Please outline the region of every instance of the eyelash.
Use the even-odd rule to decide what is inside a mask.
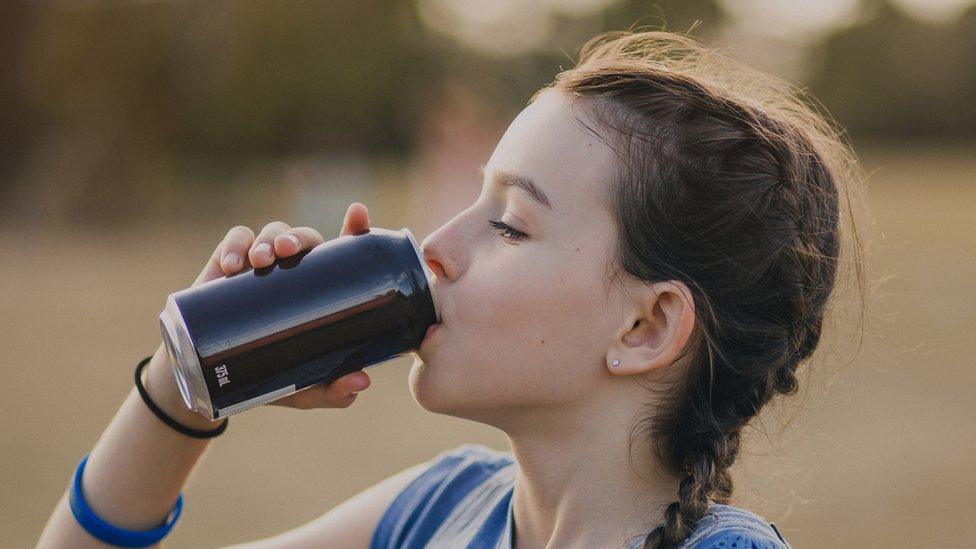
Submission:
[[[489,224],[507,238],[514,241],[518,241],[529,238],[529,235],[523,232],[516,230],[500,220],[489,220]]]

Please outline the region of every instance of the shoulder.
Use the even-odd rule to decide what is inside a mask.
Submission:
[[[510,451],[503,451],[494,449],[482,444],[474,443],[465,443],[455,447],[444,450],[434,456],[429,462],[433,464],[462,464],[469,466],[495,468],[508,465],[514,463],[514,457]]]
[[[698,526],[689,538],[683,543],[682,547],[705,549],[715,547],[736,547],[752,549],[787,549],[791,547],[772,524],[760,516],[744,508],[722,504],[711,504],[709,513],[699,521]]]
[[[434,495],[442,498],[451,493],[459,492],[478,485],[502,469],[506,469],[515,463],[514,456],[509,452],[496,450],[481,444],[473,443],[466,443],[456,447],[441,451],[425,463],[426,469],[399,495],[402,500],[422,498]]]
[[[467,443],[440,452],[425,463],[421,473],[399,493],[384,513],[374,533],[371,545],[374,549],[392,547],[423,547],[431,538],[442,537],[446,531],[459,535],[452,526],[453,518],[463,515],[465,523],[475,524],[488,519],[491,512],[501,504],[514,482],[514,458],[512,454],[475,443]],[[471,513],[484,513],[484,517],[473,517]]]

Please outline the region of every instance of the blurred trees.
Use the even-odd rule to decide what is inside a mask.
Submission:
[[[597,12],[553,10],[544,43],[534,50],[510,57],[485,55],[429,28],[418,13],[418,0],[351,0],[266,2],[256,0],[116,3],[91,0],[37,2],[0,5],[0,198],[6,206],[37,201],[36,212],[77,207],[85,216],[138,212],[150,189],[161,192],[173,181],[214,185],[230,180],[245,165],[326,151],[399,158],[409,156],[430,103],[448,80],[497,108],[500,117],[510,117],[523,107],[531,93],[572,62],[581,43],[597,32],[640,24],[686,30],[698,19],[704,24],[692,33],[709,42],[729,20],[719,0],[677,1],[602,0]],[[809,87],[853,134],[889,138],[937,137],[972,138],[976,133],[972,100],[976,94],[976,7],[942,25],[918,22],[881,0],[862,3],[867,16],[859,23],[829,34],[810,51]],[[497,41],[515,39],[503,31],[497,32]],[[565,3],[578,8],[586,2]]]
[[[912,19],[886,2],[875,0],[868,5],[872,16],[863,24],[842,31],[830,37],[814,55],[821,59],[811,83],[812,91],[852,133],[876,139],[937,138],[973,138],[976,134],[976,9],[971,8],[956,19],[941,25]]]

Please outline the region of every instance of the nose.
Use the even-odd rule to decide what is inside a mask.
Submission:
[[[435,244],[433,239],[436,238],[433,234],[426,238],[421,242],[420,247],[426,265],[430,268],[437,278],[443,279],[441,283],[445,282],[452,279],[452,273],[448,264],[445,263],[441,255],[441,250],[439,246]]]
[[[438,278],[442,277],[446,277],[446,273],[441,263],[437,261],[426,256],[425,253],[425,261],[426,263]]]

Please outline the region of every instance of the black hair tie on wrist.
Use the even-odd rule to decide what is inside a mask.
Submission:
[[[183,425],[169,416],[152,401],[142,383],[141,376],[142,371],[147,363],[152,359],[151,355],[144,358],[137,366],[135,370],[135,384],[142,398],[150,410],[162,421],[175,430],[188,436],[202,439],[216,437],[223,433],[227,426],[229,418],[225,418],[222,424],[215,429],[207,431],[190,428]]]

